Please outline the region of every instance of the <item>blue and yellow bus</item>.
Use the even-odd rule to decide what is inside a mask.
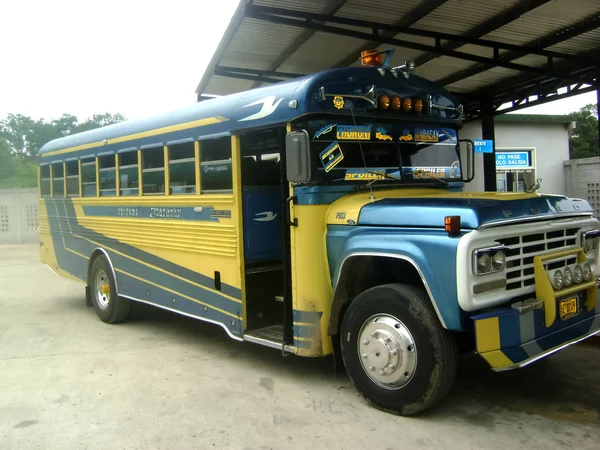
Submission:
[[[531,193],[468,193],[462,188],[474,177],[473,143],[459,140],[463,110],[451,94],[435,84],[412,74],[410,64],[390,68],[379,52],[365,52],[361,67],[333,69],[290,81],[205,101],[165,115],[121,123],[48,142],[39,153],[41,260],[60,275],[84,283],[87,302],[105,323],[125,321],[133,302],[145,303],[221,326],[232,339],[256,343],[308,358],[336,354],[360,393],[376,407],[402,415],[416,414],[443,398],[453,382],[459,350],[478,352],[495,371],[521,367],[599,332],[598,271],[599,224],[586,201]]]

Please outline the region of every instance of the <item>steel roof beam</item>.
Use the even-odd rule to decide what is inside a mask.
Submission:
[[[449,0],[428,0],[413,9],[392,25],[395,27],[408,28],[448,1]],[[345,67],[357,60],[357,56],[361,50],[368,49],[378,46],[380,42],[371,40],[363,46],[357,48],[346,57],[333,66],[336,67]],[[398,32],[394,30],[389,29],[383,31],[381,35],[388,36],[394,36]]]
[[[377,22],[307,12],[274,7],[252,6],[247,9],[246,16],[254,18],[265,17],[277,17],[303,19],[308,24],[315,22],[325,24],[329,23],[364,28],[371,32],[369,44],[372,46],[381,44],[381,37],[392,37],[399,33],[429,38],[435,42],[435,47],[429,47],[437,50],[439,46],[446,50],[447,45],[442,45],[441,41],[451,41],[458,44],[453,50],[465,44],[471,44],[491,49],[495,51],[506,50],[519,52],[523,55],[533,54],[551,58],[568,59],[579,59],[578,55],[545,50],[535,46],[519,45],[478,38],[467,35],[455,35],[447,33],[411,28],[403,24],[384,24]],[[596,62],[600,62],[600,57],[589,57]],[[355,56],[352,60],[348,59],[348,64],[357,59]],[[306,28],[310,28],[307,24]]]
[[[600,27],[600,13],[575,24],[566,27],[548,34],[542,38],[529,42],[527,46],[540,49],[550,47]],[[488,70],[494,67],[493,65],[477,64],[436,81],[443,85],[449,85],[478,74]],[[501,61],[513,61],[524,55],[517,51],[511,51],[498,56]],[[596,57],[600,52],[589,56]]]
[[[548,93],[544,95],[539,95],[536,100],[530,100],[526,98],[517,99],[510,101],[504,102],[501,104],[512,103],[510,107],[500,110],[496,109],[502,105],[496,106],[494,115],[499,115],[543,104],[597,90],[591,86],[586,87],[581,87],[577,89],[567,89],[567,91],[563,93]],[[465,122],[475,120],[480,118],[481,113],[478,105],[475,110],[465,109],[466,118]]]
[[[549,2],[551,0],[530,0],[521,2],[512,8],[497,15],[467,31],[463,36],[470,37],[479,38],[514,21],[524,14],[533,10]],[[423,65],[439,56],[432,52],[416,59],[415,64],[418,66]],[[457,41],[444,46],[445,49],[451,50],[455,50],[461,46]]]
[[[304,75],[293,73],[261,70],[226,66],[216,66],[214,70],[214,75],[253,81],[256,83],[277,83],[287,79],[300,77]]]
[[[591,84],[596,83],[592,80],[579,78],[576,76],[572,76],[567,72],[560,72],[554,69],[534,67],[530,67],[525,65],[511,62],[501,61],[496,58],[484,57],[454,50],[449,50],[440,45],[435,46],[383,36],[358,31],[324,24],[301,18],[278,15],[261,12],[262,6],[258,11],[253,7],[247,11],[247,16],[260,20],[303,28],[308,28],[329,33],[366,40],[372,39],[384,43],[395,46],[409,48],[419,50],[436,52],[442,55],[485,64],[489,64],[514,70],[543,76],[547,76],[570,81],[575,83],[580,82]]]
[[[273,71],[277,69],[293,54],[315,34],[317,30],[306,29],[283,51],[269,67],[268,71]],[[349,0],[337,0],[328,4],[326,8],[321,13],[325,15],[333,15]],[[256,87],[260,83],[256,82],[252,87]]]

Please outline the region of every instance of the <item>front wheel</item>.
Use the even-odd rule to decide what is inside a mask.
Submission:
[[[340,336],[342,357],[347,371],[357,390],[373,405],[379,409],[405,416],[416,414],[432,406],[446,394],[451,386],[456,373],[457,351],[453,338],[448,331],[442,328],[424,292],[408,285],[390,284],[369,289],[359,295],[350,305],[344,317]]]
[[[105,257],[98,255],[93,262],[90,271],[90,293],[94,307],[99,318],[103,321],[110,324],[122,321],[126,319],[130,310],[130,303],[128,300],[118,296],[116,288],[116,283],[112,274],[112,270]]]

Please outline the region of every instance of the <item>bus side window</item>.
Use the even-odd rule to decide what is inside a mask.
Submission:
[[[138,195],[139,191],[138,153],[136,150],[123,153],[119,155],[119,166],[120,188],[120,195],[125,196]]]
[[[90,160],[86,159],[81,162],[82,191],[82,196],[87,197],[96,197],[97,193],[96,186],[97,182],[96,177],[96,162],[95,158]]]
[[[115,157],[113,153],[112,155],[106,155],[99,157],[99,174],[100,192],[100,196],[116,196],[116,176]]]
[[[55,197],[64,197],[64,166],[62,162],[58,163],[52,164],[52,173],[53,195]]]
[[[70,161],[66,163],[66,175],[67,179],[66,181],[67,193],[66,191],[67,197],[79,197],[79,166],[78,161]]]
[[[49,197],[51,193],[50,190],[50,165],[40,166],[40,193],[42,197]]]
[[[231,137],[227,136],[214,139],[209,139],[201,142],[201,192],[217,191],[222,192],[232,192],[232,172]]]
[[[158,147],[149,148],[142,150],[142,178],[143,182],[142,191],[143,195],[150,195],[165,194],[165,178],[164,155],[164,146],[156,146]]]
[[[194,142],[185,142],[183,143],[168,146],[169,156],[170,194],[194,194],[196,190],[195,149]]]

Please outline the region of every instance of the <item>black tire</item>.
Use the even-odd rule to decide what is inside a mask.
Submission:
[[[340,336],[341,352],[347,372],[359,393],[370,403],[378,409],[404,416],[414,415],[434,405],[447,394],[455,378],[457,362],[457,348],[452,335],[442,327],[426,295],[423,291],[410,286],[398,284],[388,284],[369,289],[360,294],[350,305],[343,319]],[[362,341],[358,341],[362,329]]]
[[[124,320],[128,317],[131,306],[131,302],[117,295],[116,285],[111,268],[104,256],[99,256],[94,259],[90,270],[89,289],[92,302],[98,316],[103,322],[111,324],[120,322]],[[104,297],[100,292],[103,287],[109,291],[104,293]]]

